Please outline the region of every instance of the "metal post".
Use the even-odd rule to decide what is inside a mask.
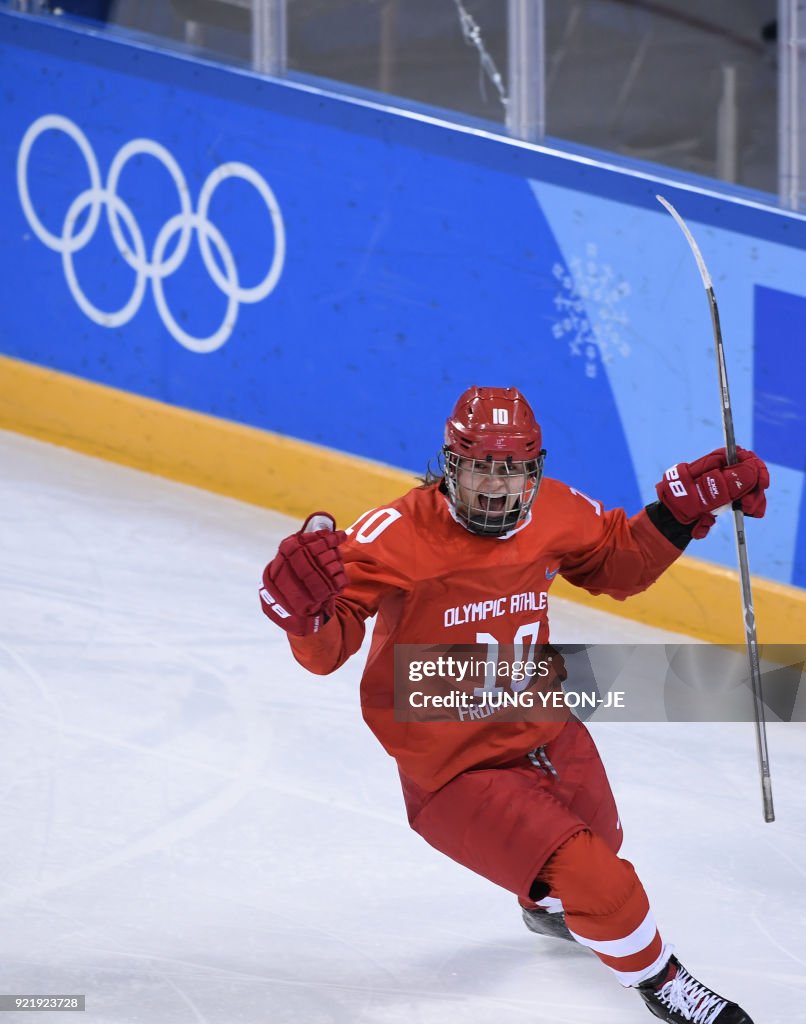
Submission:
[[[721,65],[722,90],[717,113],[716,164],[716,177],[727,182],[736,182],[738,177],[738,118],[737,95],[737,67],[726,63]]]
[[[806,170],[806,103],[802,94],[806,83],[806,60],[802,43],[806,34],[806,0],[778,0],[778,53],[779,63],[778,86],[778,106],[779,200],[784,207],[794,210],[806,210],[806,182],[803,177]]]
[[[541,142],[545,134],[545,19],[544,0],[508,0],[508,86],[507,129],[512,136],[529,142]]]
[[[380,92],[389,93],[393,92],[397,38],[397,28],[399,13],[399,0],[386,0],[380,12],[379,69],[378,87]]]
[[[203,48],[205,44],[205,34],[204,27],[200,22],[192,20],[186,20],[184,28],[184,38],[187,45]]]
[[[287,62],[286,0],[252,0],[252,67],[260,73],[279,77],[285,74]]]

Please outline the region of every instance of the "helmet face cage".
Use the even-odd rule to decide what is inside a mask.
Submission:
[[[456,516],[471,532],[488,536],[502,536],[516,529],[526,521],[537,494],[543,474],[543,466],[546,452],[543,448],[537,453],[537,457],[517,462],[510,456],[495,459],[491,454],[482,460],[455,453],[447,444],[442,450],[443,471],[447,491]]]

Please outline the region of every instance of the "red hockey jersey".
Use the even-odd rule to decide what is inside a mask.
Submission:
[[[428,791],[436,790],[462,771],[506,763],[553,739],[562,727],[560,722],[509,721],[417,722],[396,720],[394,710],[394,647],[399,644],[469,644],[494,641],[507,645],[528,637],[542,644],[549,642],[548,591],[556,574],[594,594],[607,594],[622,600],[647,588],[681,553],[651,522],[643,510],[629,520],[622,509],[605,511],[599,503],[556,480],[545,478],[526,524],[506,538],[477,536],[458,523],[439,484],[417,487],[387,507],[366,513],[350,529],[342,549],[349,585],[337,599],[335,615],[316,635],[289,638],[296,661],[314,673],[327,674],[338,668],[362,645],[366,619],[378,614],[361,686],[363,717],[387,751],[396,758],[402,772]]]

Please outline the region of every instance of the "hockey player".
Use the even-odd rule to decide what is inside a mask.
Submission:
[[[471,388],[462,394],[446,423],[442,473],[382,509],[370,511],[343,533],[326,513],[313,514],[298,533],[284,540],[264,572],[261,602],[264,613],[287,632],[294,657],[317,675],[333,672],[361,647],[367,618],[377,617],[361,687],[363,717],[387,751],[397,760],[410,824],[431,846],[517,895],[526,924],[535,931],[571,938],[592,950],[624,986],[635,987],[653,1014],[673,1024],[752,1024],[746,1012],[697,981],[671,952],[655,923],[645,891],[631,863],[617,856],[623,836],[609,783],[590,734],[580,721],[498,721],[495,715],[476,722],[399,721],[394,714],[394,647],[399,644],[469,644],[494,639],[501,645],[528,638],[542,645],[550,638],[546,595],[556,574],[591,592],[624,599],[649,587],[694,538],[705,537],[719,508],[738,500],[747,516],[763,517],[769,476],[762,459],[740,448],[740,463],[728,467],[724,449],[668,470],[657,487],[658,499],[630,519],[554,479],[544,478],[541,430],[528,403],[515,388]],[[479,621],[484,608],[495,608],[496,615]],[[461,609],[475,606],[481,613],[463,616]]]

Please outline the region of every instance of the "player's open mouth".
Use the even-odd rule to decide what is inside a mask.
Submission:
[[[502,513],[506,511],[507,499],[507,495],[492,496],[483,494],[479,494],[477,498],[478,507],[483,511],[487,513]]]

